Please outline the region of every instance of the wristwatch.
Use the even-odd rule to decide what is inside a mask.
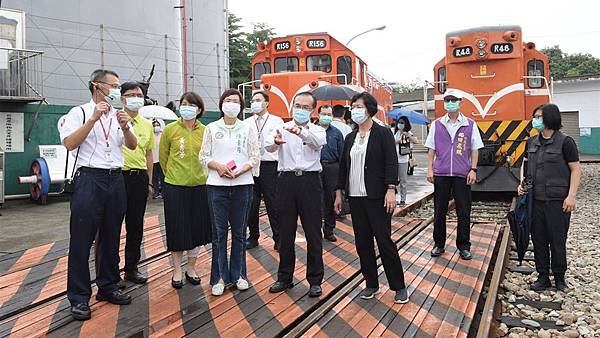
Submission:
[[[387,187],[388,190],[395,190],[396,188],[396,186],[392,184],[388,184]]]

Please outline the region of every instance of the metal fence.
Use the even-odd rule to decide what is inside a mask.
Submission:
[[[32,100],[38,100],[42,98],[43,79],[42,78],[42,51],[19,49],[4,47],[0,47],[0,99],[7,100],[21,100],[25,101]]]

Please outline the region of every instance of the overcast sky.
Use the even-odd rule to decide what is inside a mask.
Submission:
[[[243,19],[243,23],[250,29],[252,22],[263,22],[274,28],[278,36],[311,32],[327,32],[344,44],[355,35],[368,29],[382,25],[388,26],[384,31],[374,31],[357,38],[350,44],[350,48],[368,64],[371,71],[388,81],[408,83],[416,79],[433,79],[433,65],[444,56],[445,44],[445,34],[450,31],[486,25],[521,25],[525,42],[533,41],[539,47],[558,45],[567,53],[586,52],[600,58],[600,1],[552,1],[530,0],[477,1],[455,0],[450,1],[350,0],[304,0],[300,1],[274,0],[249,1],[245,0],[229,0],[229,11]]]

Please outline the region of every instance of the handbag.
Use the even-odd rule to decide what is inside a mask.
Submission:
[[[65,167],[64,177],[65,179],[62,185],[61,193],[64,194],[69,194],[69,195],[74,193],[75,187],[74,175],[80,149],[80,145],[77,149],[75,161],[72,171],[71,176],[67,178],[69,158],[69,152],[67,153]],[[85,112],[82,107],[80,107],[82,111],[83,115],[83,124],[85,124]]]
[[[411,150],[410,143],[407,139],[406,136],[402,135],[401,138],[401,142],[399,145],[399,155],[407,155],[411,154]]]

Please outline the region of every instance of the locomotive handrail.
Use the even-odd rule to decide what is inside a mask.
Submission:
[[[496,75],[496,73],[494,73],[490,75],[476,75],[470,74],[470,76],[472,79],[483,78],[494,78]]]
[[[329,75],[323,75],[318,77],[321,78],[336,77],[343,76],[344,78],[344,85],[348,85],[347,76],[346,74],[331,74]]]
[[[543,79],[543,83],[544,81],[545,88],[548,92],[549,102],[551,103],[553,102],[552,98],[552,94],[549,87],[547,79],[543,76],[537,75],[534,76],[529,75],[525,76],[522,76],[523,79]]]

